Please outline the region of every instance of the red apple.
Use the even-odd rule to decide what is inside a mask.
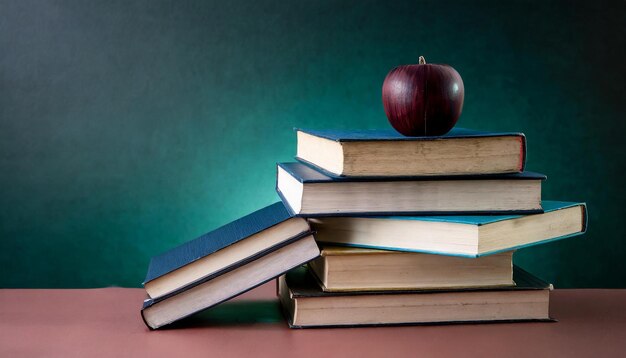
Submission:
[[[457,71],[450,66],[441,64],[426,64],[424,57],[419,57],[419,64],[399,66],[390,71],[384,81],[382,91],[383,104],[389,121],[395,130],[406,136],[437,136],[445,134],[454,127],[461,113],[464,99],[464,86],[461,77]]]

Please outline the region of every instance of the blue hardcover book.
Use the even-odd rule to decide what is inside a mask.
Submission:
[[[309,219],[310,223],[316,232],[316,239],[321,243],[376,249],[416,252],[469,257],[476,257],[508,251],[583,234],[587,227],[587,209],[584,203],[553,201],[542,201],[544,213],[531,215],[473,216],[389,216],[367,217],[328,217]]]
[[[323,290],[313,276],[304,268],[295,269],[280,277],[278,281],[279,297],[290,328],[374,326],[430,324],[531,321],[554,321],[549,314],[549,297],[552,286],[515,265],[513,271],[514,286],[444,289],[327,292]]]
[[[318,256],[319,250],[316,245],[309,226],[305,219],[292,216],[282,203],[278,202],[232,222],[166,252],[151,259],[145,281],[144,286],[150,298],[143,302],[142,316],[149,328],[157,328],[204,309],[211,307],[272,279],[292,268],[302,264]]]
[[[442,136],[418,137],[406,137],[391,129],[385,130],[324,130],[294,129],[297,133],[297,159],[313,166],[331,176],[366,177],[422,176],[429,175],[463,175],[512,173],[524,171],[526,152],[526,140],[523,133],[503,133],[478,131],[461,128],[453,128],[450,132]]]
[[[292,213],[309,217],[320,216],[372,215],[483,214],[517,214],[542,212],[541,201],[541,185],[546,176],[530,172],[502,174],[451,176],[377,177],[336,177],[330,176],[300,162],[278,163],[277,174],[277,192]]]

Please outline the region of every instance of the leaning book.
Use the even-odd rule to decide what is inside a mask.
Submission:
[[[319,250],[305,219],[291,216],[282,203],[276,203],[253,213],[153,258],[150,264],[145,284],[149,298],[145,300],[141,313],[147,326],[155,329],[230,299],[276,277],[289,270],[319,256]]]

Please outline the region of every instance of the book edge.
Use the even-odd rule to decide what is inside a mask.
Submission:
[[[502,221],[518,219],[525,215],[482,215],[478,216],[484,221],[478,221],[466,219],[470,217],[477,217],[477,215],[466,215],[462,214],[457,216],[458,219],[448,219],[448,217],[444,215],[420,216],[399,215],[383,216],[373,216],[365,215],[361,216],[355,215],[354,218],[363,218],[387,220],[410,221],[440,222],[445,223],[453,223],[465,225],[483,226]],[[586,206],[585,202],[571,202],[547,200],[541,201],[543,212],[541,213],[547,213],[570,208],[577,206]],[[560,203],[558,208],[545,209],[545,204],[555,205],[553,203]]]
[[[202,277],[166,294],[156,297],[148,296],[157,303],[163,298],[184,288],[191,288],[220,276],[240,267],[248,264],[268,254],[286,246],[306,236],[314,234],[316,232],[309,229],[287,239],[279,243],[266,248],[250,256],[222,268],[209,275]]]
[[[523,244],[486,252],[482,253],[478,253],[474,255],[470,254],[464,254],[433,250],[416,250],[393,247],[345,243],[337,243],[318,240],[319,243],[337,246],[361,248],[403,252],[414,253],[434,254],[437,255],[457,257],[468,258],[477,258],[525,248],[565,239],[583,235],[586,231],[586,227],[582,231],[547,239],[531,243]]]
[[[394,323],[364,324],[325,325],[311,325],[309,326],[293,325],[290,318],[286,316],[288,325],[290,329],[316,329],[329,328],[333,329],[338,328],[365,328],[386,327],[397,326],[395,327],[408,326],[440,326],[466,324],[470,325],[483,324],[495,324],[518,323],[535,323],[539,322],[552,323],[558,322],[558,320],[551,317],[543,319],[521,319],[513,320],[509,319],[499,320],[490,320],[454,321],[428,322],[416,322]]]
[[[317,166],[306,161],[297,160],[296,162],[278,162],[276,166],[281,168],[295,179],[303,184],[322,183],[339,183],[362,182],[388,182],[411,181],[441,181],[448,180],[452,181],[471,180],[539,180],[543,181],[547,180],[547,175],[541,173],[529,171],[523,171],[515,173],[498,173],[482,174],[460,175],[445,175],[423,176],[359,176],[355,177],[340,176],[330,173],[323,169],[318,169]],[[289,168],[295,164],[297,166],[305,167],[324,177],[325,178],[308,179],[297,173],[297,168]]]
[[[299,293],[290,288],[291,295],[295,298],[321,297],[325,296],[330,297],[350,296],[369,295],[391,295],[414,294],[426,295],[446,293],[465,292],[498,291],[528,291],[551,290],[552,285],[535,276],[517,265],[513,265],[513,278],[516,284],[513,286],[492,286],[476,287],[454,288],[447,288],[403,290],[373,291],[324,291],[319,286],[319,293],[323,295],[311,295],[307,296]],[[301,275],[310,276],[310,279],[315,280],[308,268],[305,268],[306,272],[300,273]],[[519,281],[525,281],[527,285],[520,285]]]
[[[294,236],[280,243],[265,249],[247,258],[239,261],[222,269],[221,269],[210,275],[203,277],[173,291],[167,294],[143,301],[147,304],[146,308],[175,296],[185,291],[200,285],[222,275],[223,275],[240,267],[244,266],[273,252],[315,233],[311,230],[308,230]]]

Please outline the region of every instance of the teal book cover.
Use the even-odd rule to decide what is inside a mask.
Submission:
[[[339,142],[362,141],[415,141],[442,140],[454,138],[474,138],[504,136],[518,136],[525,140],[524,134],[519,132],[498,132],[482,131],[458,127],[455,127],[447,133],[440,136],[421,136],[419,137],[405,136],[392,129],[364,129],[342,130],[320,130],[314,129],[294,128],[294,130],[304,132],[316,136]]]

